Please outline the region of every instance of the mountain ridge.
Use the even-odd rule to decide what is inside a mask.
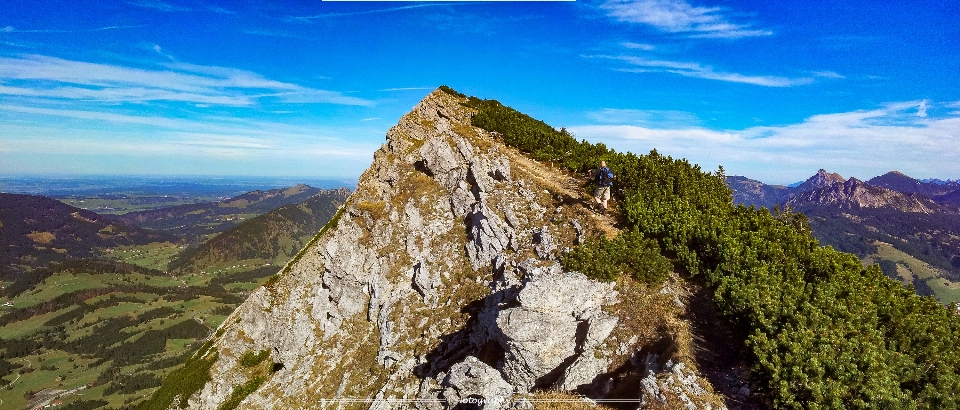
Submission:
[[[908,176],[898,171],[890,171],[888,173],[872,178],[866,182],[874,186],[881,187],[905,193],[918,193],[932,198],[948,194],[952,192],[960,190],[960,183],[948,181],[939,184],[932,182],[924,182]]]
[[[642,407],[690,408],[759,407],[798,408],[821,402],[831,407],[933,408],[958,401],[952,380],[958,380],[960,318],[931,298],[922,298],[851,255],[817,243],[802,215],[788,209],[778,212],[733,206],[720,169],[710,174],[684,160],[658,154],[620,153],[589,143],[492,100],[480,100],[443,87],[423,100],[393,128],[341,213],[281,273],[258,289],[218,329],[213,339],[161,386],[144,408],[168,408],[178,396],[181,406],[222,409],[296,407],[306,402],[326,406],[360,399],[373,410],[395,405],[437,410],[483,403],[483,408],[530,408],[542,389],[624,400]],[[601,216],[589,210],[581,175],[602,158],[618,174],[612,213]],[[685,302],[699,281],[713,297],[698,299],[713,306],[736,330],[697,333],[697,311]],[[694,339],[709,343],[730,335],[740,349],[696,352]],[[540,182],[543,178],[576,188],[569,191]],[[738,352],[747,356],[733,360],[709,358]],[[604,236],[604,223],[623,230]]]
[[[670,314],[638,322],[619,312],[614,284],[595,281],[559,266],[559,255],[587,237],[616,233],[609,218],[590,211],[582,198],[582,179],[557,172],[506,147],[491,133],[471,125],[471,109],[461,104],[467,101],[439,90],[432,93],[388,131],[386,141],[335,221],[273,280],[257,290],[224,323],[210,345],[184,368],[208,368],[211,381],[196,384],[196,390],[175,393],[162,388],[155,398],[181,395],[190,407],[211,408],[222,406],[238,391],[244,392],[232,402],[248,407],[277,408],[341,398],[364,398],[381,404],[392,398],[415,398],[427,408],[453,406],[471,397],[482,398],[489,408],[505,408],[528,399],[535,389],[552,387],[564,391],[619,391],[598,377],[612,365],[623,369],[610,380],[643,379],[642,366],[649,370],[650,394],[658,394],[670,374],[683,374],[684,381],[673,388],[690,389],[689,401],[723,404],[692,364],[691,335],[674,318],[686,309],[674,287],[621,292],[639,302],[645,300]],[[677,342],[667,342],[663,356],[649,356],[646,366],[629,361],[643,340],[630,335],[649,334],[657,326]],[[238,363],[243,355],[266,351],[275,372],[257,370],[257,380]],[[639,399],[637,390],[627,389],[630,398]],[[634,326],[653,326],[636,334]]]
[[[123,223],[169,232],[178,235],[190,243],[199,243],[204,237],[224,231],[238,224],[247,216],[261,214],[286,205],[299,203],[324,190],[304,184],[294,186],[269,190],[255,190],[221,201],[181,205],[110,216]]]

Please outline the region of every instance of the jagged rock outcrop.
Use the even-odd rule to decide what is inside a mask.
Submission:
[[[837,183],[844,183],[845,179],[837,173],[829,173],[823,169],[819,169],[818,172],[799,185],[793,188],[791,192],[801,193],[832,186]]]
[[[588,235],[599,235],[614,229],[601,218],[576,202],[580,194],[569,190],[567,178],[508,149],[485,131],[470,125],[471,110],[457,97],[435,90],[393,127],[334,224],[271,282],[256,290],[221,326],[213,343],[218,355],[208,383],[188,401],[193,409],[215,409],[254,376],[237,361],[244,353],[268,350],[275,370],[257,390],[242,399],[241,408],[343,408],[347,407],[445,409],[461,403],[487,408],[530,408],[529,394],[537,388],[586,393],[601,397],[614,389],[614,380],[637,380],[611,373],[643,347],[640,340],[661,340],[661,335],[635,335],[636,320],[623,321],[617,310],[622,301],[615,284],[594,281],[577,272],[565,272],[557,261],[563,248],[573,247]],[[639,400],[639,385],[621,389]],[[648,299],[658,300],[655,290]]]

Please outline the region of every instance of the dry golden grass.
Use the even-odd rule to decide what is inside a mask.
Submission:
[[[34,231],[29,234],[25,235],[29,238],[35,242],[44,244],[48,244],[55,240],[56,238],[54,234],[50,232],[42,232]]]
[[[605,406],[585,401],[579,396],[567,393],[554,391],[535,392],[532,398],[530,398],[535,410],[593,410],[610,408]]]
[[[369,214],[372,219],[377,220],[386,217],[386,205],[384,202],[380,201],[373,202],[369,201],[360,201],[356,206],[359,211]]]

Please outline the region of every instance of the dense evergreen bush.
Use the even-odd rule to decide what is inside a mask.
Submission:
[[[613,281],[622,273],[626,274],[639,281],[653,283],[661,282],[667,277],[672,267],[670,260],[661,255],[659,247],[655,241],[645,238],[636,231],[624,233],[612,240],[602,236],[598,238],[591,238],[582,246],[578,246],[563,256],[562,265],[566,270],[579,271],[592,278],[603,281]]]

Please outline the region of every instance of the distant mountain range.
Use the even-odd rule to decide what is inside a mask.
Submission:
[[[822,169],[806,180],[792,187],[780,185],[771,185],[741,176],[733,176],[727,177],[728,184],[733,191],[734,202],[770,208],[778,205],[803,206],[828,206],[848,209],[859,208],[894,209],[906,212],[957,212],[960,201],[960,182],[950,181],[926,182],[912,178],[897,171],[892,171],[864,182],[856,178],[847,180],[837,173],[830,173]]]
[[[734,201],[746,205],[787,208],[804,213],[815,235],[822,243],[843,251],[854,253],[866,261],[879,263],[886,274],[907,284],[912,282],[919,293],[935,295],[942,301],[960,301],[960,293],[952,289],[960,287],[960,187],[960,182],[936,180],[921,181],[895,171],[864,181],[852,177],[848,179],[821,169],[814,175],[795,187],[767,184],[740,176],[727,177],[728,184],[734,192]],[[901,255],[906,254],[920,264],[929,265],[931,274],[904,273],[909,270]],[[900,254],[895,258],[883,251],[887,243]]]
[[[948,181],[934,180],[926,182],[912,178],[897,171],[892,171],[883,175],[872,178],[867,182],[871,185],[901,192],[922,194],[932,198],[940,197],[960,190],[960,182],[954,181]]]
[[[792,208],[809,207],[832,207],[849,210],[869,208],[878,209],[888,209],[911,213],[923,213],[927,214],[948,211],[945,207],[938,204],[926,196],[913,192],[904,192],[873,185],[866,183],[855,178],[851,178],[843,182],[837,181],[821,187],[797,193],[784,203]]]
[[[211,235],[230,229],[245,220],[283,206],[300,203],[321,192],[323,190],[302,184],[291,187],[264,191],[256,190],[222,201],[183,205],[129,213],[112,217],[120,222],[165,232],[179,236],[189,243],[198,244]]]

